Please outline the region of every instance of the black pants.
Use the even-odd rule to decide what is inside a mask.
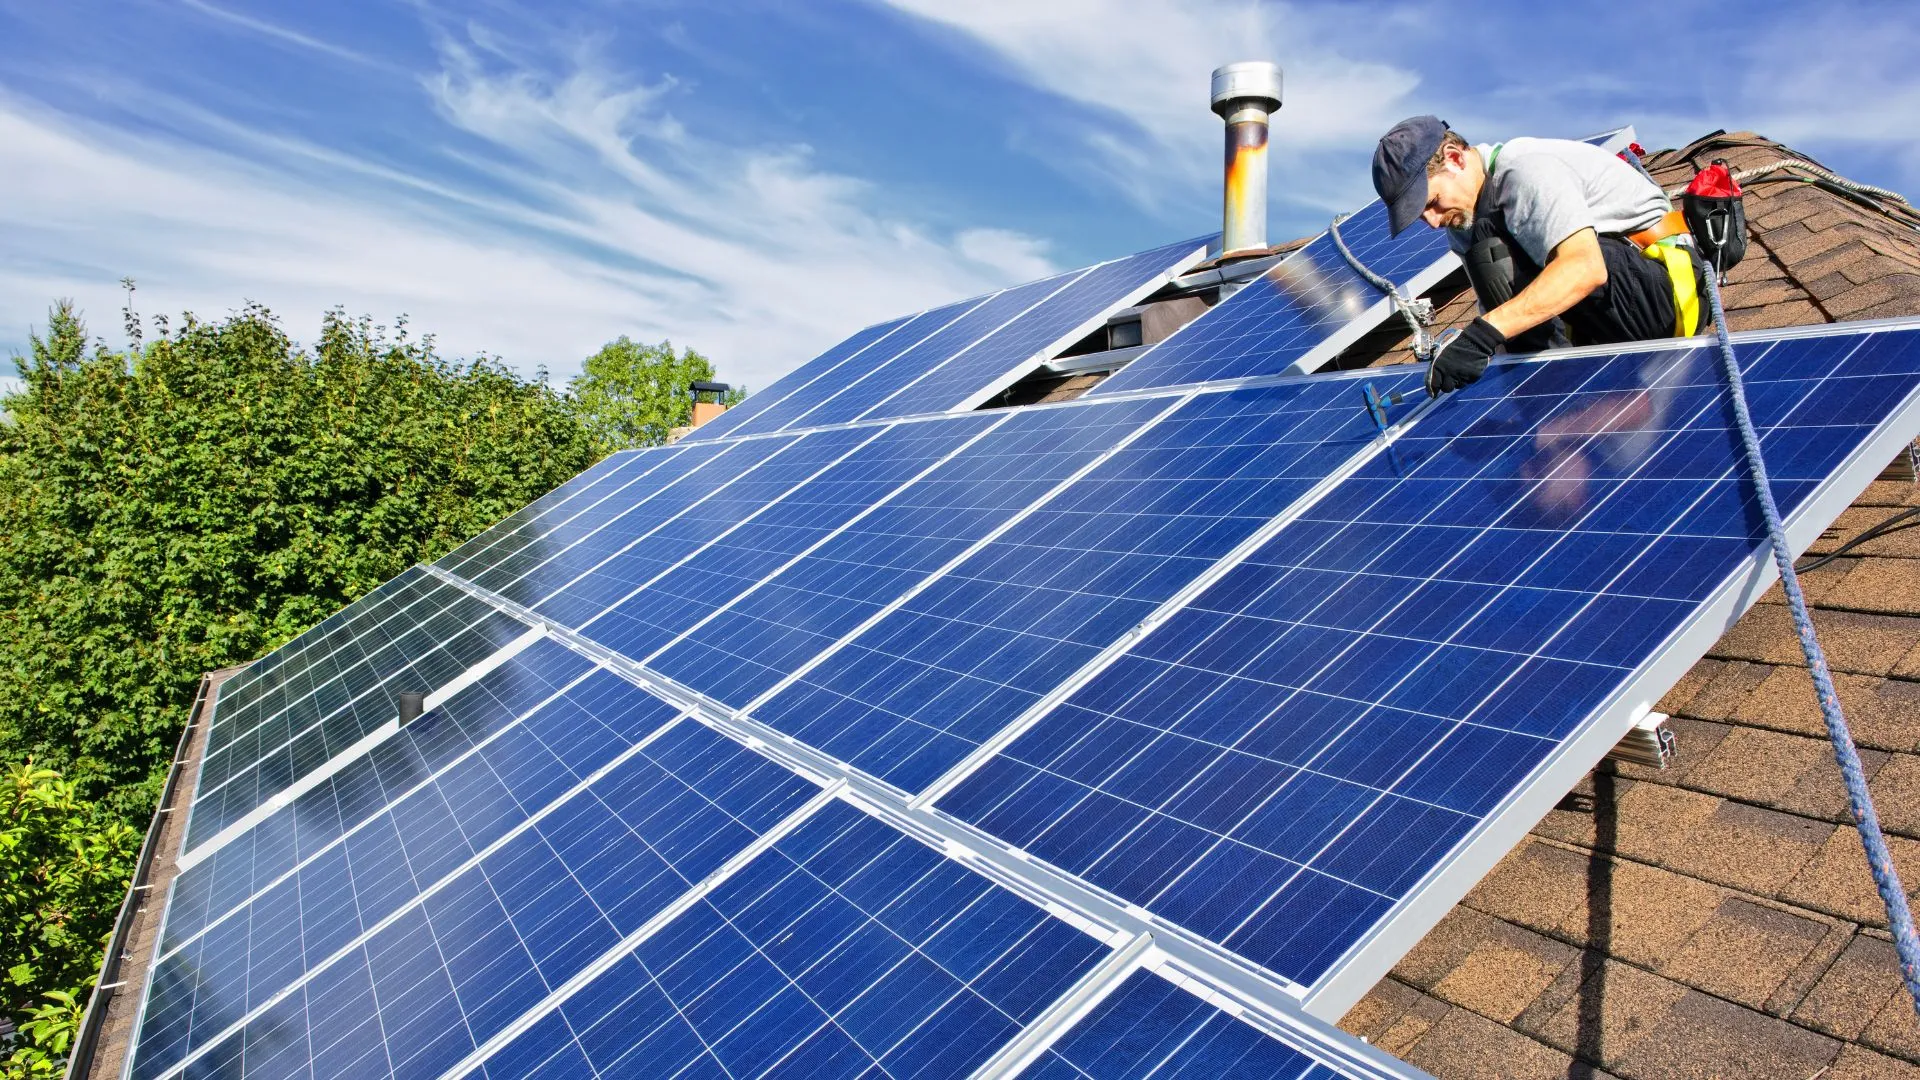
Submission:
[[[1649,258],[1622,236],[1601,236],[1600,244],[1608,276],[1606,283],[1562,315],[1575,345],[1599,345],[1670,337],[1674,334],[1675,318],[1673,286],[1664,262]],[[1695,258],[1696,276],[1701,266]]]
[[[1642,254],[1631,242],[1620,236],[1600,236],[1599,241],[1608,276],[1608,282],[1556,319],[1517,336],[1508,343],[1507,353],[1527,353],[1567,345],[1596,345],[1672,337],[1675,319],[1672,287],[1665,265]],[[1502,230],[1497,221],[1477,222],[1466,258],[1470,277],[1483,310],[1491,311],[1529,285],[1541,270]],[[1694,259],[1697,276],[1704,272],[1697,255]],[[1700,282],[1700,295],[1705,297],[1704,281]]]

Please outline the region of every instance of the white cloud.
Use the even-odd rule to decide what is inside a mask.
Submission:
[[[1225,62],[1265,59],[1281,63],[1285,83],[1283,108],[1273,119],[1275,194],[1281,199],[1330,208],[1345,205],[1354,190],[1348,178],[1320,178],[1303,160],[1325,150],[1346,151],[1369,144],[1404,112],[1403,101],[1419,82],[1411,71],[1343,56],[1328,28],[1303,9],[1249,0],[1194,3],[1176,0],[980,0],[885,0],[890,6],[961,32],[993,50],[1025,81],[1050,93],[1112,114],[1125,122],[1120,130],[1090,130],[1087,145],[1104,165],[1108,180],[1145,206],[1190,196],[1195,185],[1217,183],[1222,127],[1208,109],[1209,73]]]
[[[404,312],[453,356],[489,351],[527,370],[544,363],[563,377],[602,342],[623,333],[695,346],[718,361],[723,377],[758,387],[864,324],[1052,271],[1039,241],[988,227],[945,236],[916,222],[874,215],[867,183],[819,168],[805,147],[743,148],[690,135],[663,108],[673,84],[621,79],[583,59],[559,75],[515,67],[451,44],[423,86],[451,126],[437,149],[486,177],[479,183],[429,175],[222,122],[216,134],[239,153],[80,120],[0,95],[0,144],[8,147],[9,168],[0,171],[0,342],[22,343],[55,296],[77,297],[97,334],[119,338],[120,277],[135,277],[142,311],[217,315],[256,299],[285,317],[294,336],[311,338],[322,310],[334,305],[388,319]]]

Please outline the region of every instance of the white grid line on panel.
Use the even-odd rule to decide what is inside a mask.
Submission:
[[[882,427],[803,478],[794,482],[787,490],[763,504],[664,568],[605,606],[601,612],[581,624],[582,630],[655,583],[663,579],[703,552],[720,543],[733,533],[756,520],[759,516],[802,490],[812,481],[835,467],[886,433],[888,428]],[[769,461],[781,455],[777,453],[769,456]],[[557,596],[565,587],[550,594]],[[630,549],[634,545],[628,545],[623,551]],[[604,561],[595,570],[605,565]]]
[[[716,888],[831,802],[837,793],[835,787],[828,786],[760,836],[614,946],[603,953],[510,1024],[494,1034],[460,1062],[442,1074],[442,1080],[453,1080],[470,1074],[494,1054],[560,1006]]]
[[[920,315],[931,309],[925,309],[901,317],[897,320],[897,324],[879,335],[869,342],[850,352],[847,356],[818,372],[804,382],[797,384],[771,400],[765,402],[763,406],[741,420],[736,419],[737,424],[750,422],[763,413],[775,407],[824,378],[830,376],[871,349],[881,344]],[[710,440],[702,438],[697,430],[688,435],[682,442],[696,445],[708,441],[716,441],[736,437],[729,435]],[[828,349],[827,352],[864,332],[885,324],[885,320],[861,328],[833,347]],[[754,396],[750,395],[747,401],[752,401]],[[827,355],[823,351],[822,356]],[[777,380],[775,386],[779,385]]]
[[[196,931],[163,953],[156,953],[156,961],[172,955],[220,925],[323,856],[348,842],[350,838],[383,819],[386,812],[420,791],[437,784],[448,774],[478,754],[488,746],[520,727],[524,721],[569,693],[597,673],[616,674],[601,666],[594,665],[472,746],[467,750],[417,782],[389,798],[381,810],[367,816],[289,867],[214,918],[209,919]],[[179,879],[177,875],[169,892],[169,905]],[[162,935],[156,938],[156,943],[165,940]]]
[[[210,787],[195,791],[187,821],[187,835],[191,835],[195,812],[206,797],[245,777],[255,774],[260,764],[272,755],[288,748],[304,736],[413,670],[415,665],[442,652],[462,634],[478,625],[477,621],[462,625],[398,670],[376,680],[368,687],[271,747],[263,750],[253,759]],[[367,662],[403,637],[424,624],[428,619],[422,619],[408,627],[403,633],[387,639],[371,653],[364,653],[352,666]],[[285,706],[265,717],[249,728],[249,732],[274,719],[317,690],[317,686],[302,695],[292,697]],[[206,764],[219,755],[232,749],[235,743],[229,743],[203,756],[199,775],[204,775]],[[343,676],[342,671],[318,682],[322,686]],[[377,632],[386,625],[390,618],[368,632]],[[432,618],[449,609],[442,608],[427,617]]]
[[[371,751],[400,730],[397,716],[376,728],[317,768],[307,773],[208,839],[179,855],[176,861],[177,872],[183,872],[202,861],[234,838],[246,832]],[[545,637],[545,628],[535,627],[465,670],[459,677],[428,694],[422,712],[433,710]]]
[[[436,881],[341,946],[327,957],[307,968],[302,975],[222,1029],[220,1033],[167,1069],[159,1080],[178,1075],[215,1047],[221,1045],[249,1022],[302,988],[321,972],[353,953],[379,933],[422,905],[468,871],[546,818],[560,807],[626,762],[690,717],[682,712],[577,783],[547,805],[450,870]],[[130,1054],[128,1060],[130,1068],[134,1055]]]
[[[1140,964],[1152,947],[1152,935],[1139,932],[1083,977],[996,1053],[973,1072],[968,1080],[1000,1080],[1017,1076],[1041,1056],[1061,1035],[1070,1030],[1109,997]]]
[[[744,444],[743,442],[718,442],[701,446],[719,446],[719,451],[667,484],[660,487],[561,548],[554,551],[497,586],[503,589],[521,582],[553,561],[576,549],[657,497],[671,491],[684,480],[706,470],[732,450]],[[678,520],[683,515],[713,498],[798,444],[802,440],[794,438],[783,446],[657,523],[554,590],[552,594],[556,595],[594,573],[625,552]]]
[[[304,665],[291,670],[285,663],[274,670],[285,675],[280,681],[265,687],[246,701],[228,701],[229,709],[247,709],[255,706],[267,696],[284,690],[285,703],[256,717],[247,732],[279,716],[295,702],[312,693],[317,687],[339,677],[342,669],[334,661],[347,646],[359,649],[359,656],[345,667],[349,668],[366,660],[371,654],[360,644],[403,616],[411,619],[414,627],[446,608],[440,606],[423,618],[412,610],[422,602],[433,598],[434,592],[430,589],[381,615],[363,630],[339,641],[335,647],[315,655]],[[243,731],[228,738],[221,746],[206,751],[207,758],[226,752],[233,744],[232,740],[247,733]],[[325,676],[316,680],[310,677],[318,664],[332,664]],[[399,635],[381,638],[381,644],[372,651],[377,652]],[[302,655],[321,642],[316,639],[295,655]],[[334,632],[344,631],[350,623],[344,621]],[[296,680],[303,680],[304,689],[293,688]]]
[[[648,453],[659,458],[645,469],[628,478],[617,487],[569,513],[562,519],[550,522],[537,534],[529,536],[527,546],[541,541],[570,525],[581,517],[598,509],[607,502],[695,448],[688,446],[667,446]],[[462,574],[473,573],[481,555],[492,552],[502,544],[521,535],[518,529],[499,537],[483,551],[464,561],[459,568],[448,567],[453,573]],[[477,573],[485,573],[521,550],[526,550],[524,546],[501,556],[478,569]],[[530,527],[542,524],[539,517],[525,523]],[[635,502],[635,506],[646,501],[652,495],[648,495]],[[697,471],[701,466],[697,465],[684,475]]]
[[[1079,272],[1058,275],[1061,284],[1053,290],[981,334],[957,350],[927,367],[907,382],[882,399],[861,412],[855,419],[867,419],[873,413],[956,360],[989,341],[999,332],[1054,298],[1075,283],[1105,264],[1099,264]]]
[[[784,677],[738,710],[737,715],[746,717],[785,690],[897,610],[1056,499],[1074,484],[1179,410],[1192,395],[1180,394],[1172,399],[1166,408],[1141,422],[1113,445],[1096,455],[1026,506],[992,529]]]
[[[993,757],[1118,658],[1250,556],[1285,527],[1299,518],[1367,463],[1384,452],[1435,405],[1430,399],[1406,415],[1381,437],[1376,437],[1344,462],[1159,605],[1150,614],[1075,671],[1023,713],[910,800],[913,806],[929,806]]]
[[[1207,243],[1197,243],[1194,251],[1178,260],[1164,272],[1129,292],[1119,301],[1044,346],[951,407],[948,411],[958,413],[976,410],[1064,349],[1102,325],[1113,313],[1135,305],[1198,262],[1208,251]],[[1125,260],[1120,258],[1102,266]]]
[[[985,426],[977,433],[912,476],[899,483],[885,495],[784,562],[660,646],[648,653],[645,658],[649,660],[664,653],[737,604],[779,577],[783,573],[884,507],[889,505],[919,482],[1003,426],[1012,418],[1010,414]]]
[[[613,463],[603,475],[595,477],[567,496],[544,505],[543,501],[560,490],[531,502],[502,521],[472,538],[435,563],[457,572],[472,565],[504,542],[520,535],[522,529],[539,525],[549,513],[559,511],[607,480],[622,477],[629,469],[638,470],[608,492],[567,514],[566,518],[553,524],[558,527],[653,471],[666,462],[678,456],[680,447],[665,447],[620,451],[608,457],[602,464]],[[465,550],[496,531],[500,530],[484,543],[470,551]],[[593,473],[597,464],[574,479],[579,480]]]
[[[784,433],[792,433],[802,429],[797,427],[804,419],[860,386],[869,378],[888,367],[896,360],[1001,294],[997,292],[979,297],[972,302],[960,301],[948,306],[955,314],[888,355],[878,363],[820,401],[810,406],[775,430]],[[921,313],[915,319],[943,309],[933,308]],[[910,320],[900,328],[904,329],[914,320]]]

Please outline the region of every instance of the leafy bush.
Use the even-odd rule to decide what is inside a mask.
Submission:
[[[439,359],[431,343],[330,312],[312,349],[295,346],[268,312],[251,306],[218,323],[188,318],[149,341],[120,352],[95,343],[67,303],[16,364],[23,388],[0,401],[0,763],[7,763],[0,908],[0,1006],[41,1061],[70,1029],[130,876],[139,833],[150,817],[201,672],[255,659],[416,561],[428,561],[591,464],[604,444],[568,398],[487,358],[464,364]]]
[[[72,1041],[83,1004],[82,995],[99,966],[101,946],[111,933],[113,921],[134,868],[141,836],[126,823],[78,799],[75,787],[53,770],[29,762],[7,765],[0,787],[0,954],[9,964],[0,975],[9,1012],[21,1017],[16,1045],[2,1062],[10,1076],[53,1075]]]

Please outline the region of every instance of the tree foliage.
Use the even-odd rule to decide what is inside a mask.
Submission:
[[[254,659],[416,561],[429,560],[588,466],[601,451],[596,430],[569,399],[486,358],[463,364],[438,358],[430,342],[330,312],[314,347],[296,347],[266,310],[251,306],[218,323],[191,318],[124,352],[93,344],[71,306],[62,303],[16,365],[23,387],[0,402],[0,762],[33,769],[29,796],[12,795],[23,839],[41,884],[18,894],[58,915],[16,923],[16,907],[0,908],[0,972],[25,961],[32,971],[7,985],[4,1005],[17,1022],[54,1030],[60,1006],[48,993],[76,993],[95,966],[130,870],[119,844],[149,817],[201,672]],[[8,862],[4,887],[16,890],[15,863]]]
[[[714,367],[707,358],[690,348],[677,353],[669,340],[653,345],[636,344],[624,334],[584,361],[582,374],[574,378],[568,386],[581,419],[608,450],[664,444],[671,429],[687,425],[691,418],[690,383],[714,380]],[[745,390],[736,388],[727,393],[724,402],[730,406],[745,397]]]
[[[81,1008],[80,994],[98,968],[101,950],[132,874],[140,838],[133,828],[96,804],[83,803],[70,781],[30,761],[8,765],[0,779],[0,957],[7,958],[0,979],[8,1014],[19,1017],[17,1045],[0,1060],[8,1075],[55,1075],[54,1066],[70,1046]]]

